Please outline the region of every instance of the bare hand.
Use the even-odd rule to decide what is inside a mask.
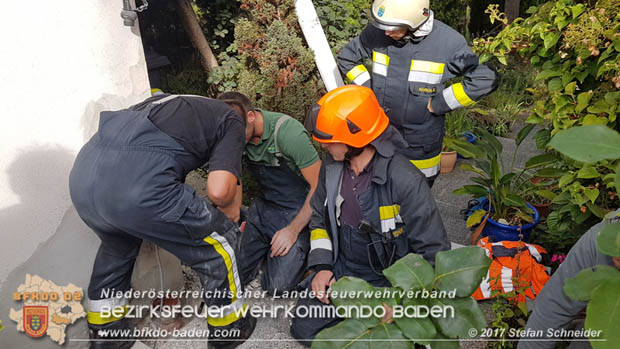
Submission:
[[[313,292],[317,295],[317,299],[321,302],[325,304],[330,304],[329,296],[327,291],[335,281],[333,278],[333,272],[328,270],[323,270],[318,272],[315,276],[312,281],[312,288]]]
[[[432,99],[431,97],[428,101],[427,108],[429,112],[433,114],[435,113],[433,108],[432,107],[431,103]]]
[[[275,233],[271,241],[271,252],[270,257],[279,256],[285,256],[290,250],[295,243],[297,239],[298,234],[293,231],[288,225]]]

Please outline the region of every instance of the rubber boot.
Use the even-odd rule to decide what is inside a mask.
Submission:
[[[249,314],[244,317],[226,326],[216,327],[208,325],[210,332],[208,343],[208,348],[219,349],[229,349],[234,348],[242,344],[250,337],[254,330],[256,325],[257,319]],[[239,330],[238,334],[234,336],[228,336],[224,337],[220,336],[217,337],[214,335],[216,330],[220,331],[225,330],[231,331]]]
[[[102,325],[97,325],[88,323],[90,343],[90,349],[127,349],[132,347],[136,343],[132,333],[133,329],[125,318],[120,320],[115,321]],[[102,331],[116,331],[114,330],[123,331],[123,330],[128,334],[124,336],[117,333],[106,333]],[[113,339],[127,339],[124,341],[108,341]]]

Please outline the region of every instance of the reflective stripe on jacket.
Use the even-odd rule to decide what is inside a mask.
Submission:
[[[542,289],[547,281],[550,277],[543,265],[539,264],[542,260],[542,255],[547,253],[543,247],[518,241],[505,241],[495,242],[489,241],[489,237],[485,237],[478,242],[478,246],[484,248],[488,257],[492,259],[492,263],[486,276],[479,287],[472,296],[477,300],[493,298],[492,291],[497,290],[501,293],[517,292],[517,300],[520,302],[525,302],[524,295],[531,299],[535,299]],[[523,294],[519,293],[520,289],[522,289]]]

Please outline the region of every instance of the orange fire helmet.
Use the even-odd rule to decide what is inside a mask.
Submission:
[[[313,139],[321,143],[342,143],[357,148],[361,148],[369,144],[381,134],[388,126],[389,120],[379,103],[374,93],[370,88],[354,85],[347,85],[332,90],[322,97],[317,103],[320,109],[315,107],[309,114],[306,123],[312,129]]]

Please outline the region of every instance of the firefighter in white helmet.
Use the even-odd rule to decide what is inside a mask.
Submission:
[[[338,54],[338,65],[341,71],[352,83],[372,88],[391,122],[400,132],[410,146],[401,152],[426,175],[428,184],[432,185],[439,172],[445,120],[444,114],[452,110],[470,105],[496,88],[494,71],[487,66],[479,64],[478,57],[472,51],[463,36],[445,24],[435,19],[428,0],[374,0],[371,11],[371,23]],[[368,71],[362,62],[367,58],[372,58],[372,72]],[[462,81],[450,84],[445,83],[456,77],[462,77]]]

